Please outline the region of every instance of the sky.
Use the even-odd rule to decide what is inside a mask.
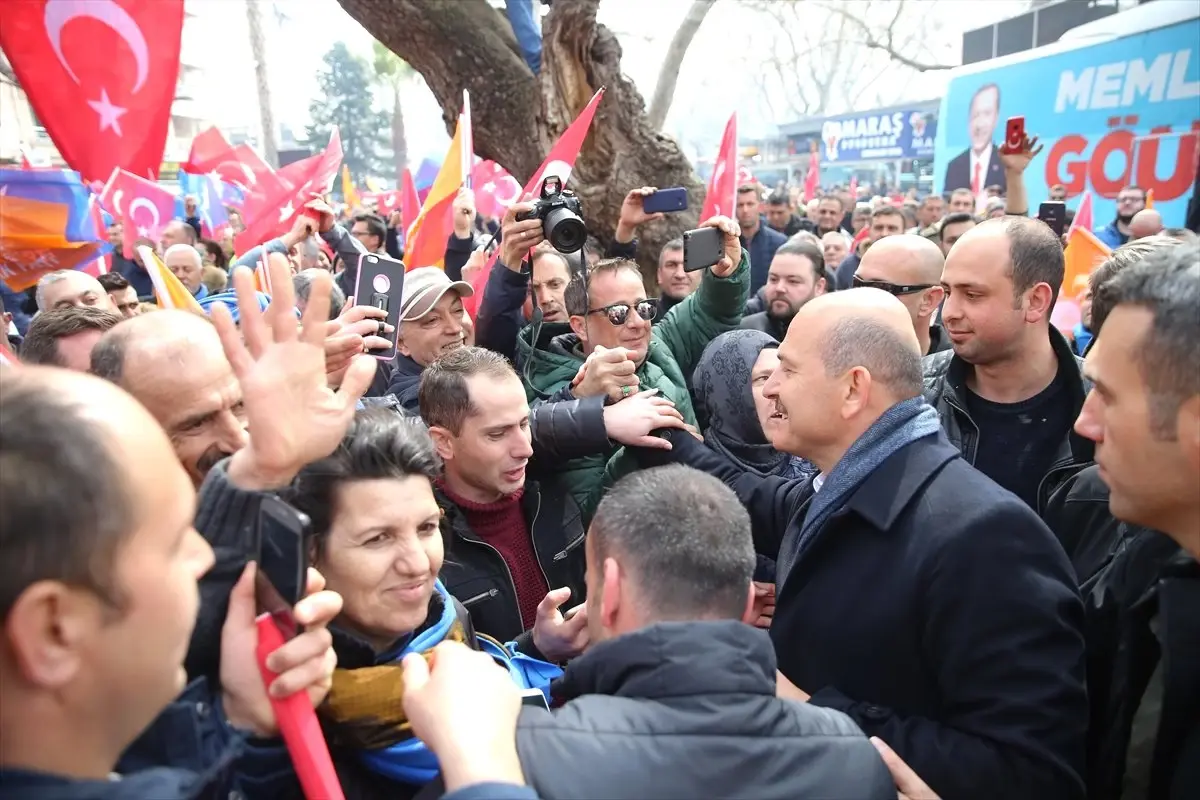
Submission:
[[[732,110],[739,114],[739,139],[746,140],[773,134],[776,125],[793,121],[796,114],[788,114],[787,89],[778,83],[764,87],[759,79],[775,72],[771,54],[785,35],[799,35],[795,28],[826,25],[805,7],[803,21],[782,32],[748,0],[722,0],[712,8],[688,50],[665,127],[692,157],[713,148]],[[272,3],[261,0],[267,31],[267,58],[276,121],[303,136],[323,54],[337,41],[343,41],[352,52],[370,58],[372,37],[333,0],[277,0],[275,4],[287,17],[281,21],[271,11]],[[195,84],[196,103],[222,128],[258,127],[258,108],[244,0],[186,0],[190,16],[185,23],[183,59],[205,70]],[[598,19],[615,31],[623,49],[622,67],[649,103],[670,38],[691,4],[691,0],[603,0]],[[938,0],[939,11],[931,18],[920,16],[935,0],[917,0],[906,5],[905,17],[918,27],[932,60],[956,61],[964,18],[974,27],[1017,13],[1027,6],[1026,0],[991,0],[987,5],[967,0]],[[403,89],[402,96],[410,154],[440,158],[449,141],[436,101],[419,78]],[[865,107],[939,97],[944,86],[945,73],[915,74],[888,68],[886,56],[871,56],[885,67],[863,95]],[[831,98],[831,112],[846,111],[846,98]]]

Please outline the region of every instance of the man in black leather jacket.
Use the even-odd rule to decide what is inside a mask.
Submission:
[[[751,579],[755,563],[749,516],[732,491],[713,478],[679,465],[636,472],[618,482],[599,505],[587,539],[590,647],[571,663],[553,690],[566,704],[553,713],[534,708],[524,710],[518,725],[518,750],[527,781],[541,796],[558,798],[739,797],[786,800],[809,797],[878,800],[897,796],[888,771],[860,729],[842,712],[776,697],[776,660],[767,633],[746,624],[756,614]]]
[[[1048,323],[1065,269],[1060,241],[1037,219],[1007,217],[984,222],[963,236],[947,258],[941,282],[947,293],[941,320],[954,348],[924,358],[924,397],[937,409],[948,439],[960,449],[965,459],[1040,513],[1054,490],[1091,461],[1091,445],[1070,430],[1091,385],[1082,376],[1080,363],[1061,334]]]
[[[645,434],[662,424],[681,428],[682,420],[667,400],[642,394],[605,408],[603,398],[542,404],[531,414],[520,380],[507,360],[489,350],[463,347],[434,362],[423,374],[419,392],[420,409],[445,465],[445,476],[436,489],[449,529],[449,548],[441,576],[446,587],[469,611],[476,630],[504,641],[515,639],[544,615],[554,615],[563,602],[580,603],[584,598],[584,529],[579,510],[567,492],[554,490],[530,476],[535,470],[552,485],[552,471],[565,459],[610,448],[610,434],[619,441],[666,444]],[[636,431],[616,421],[617,415],[642,414],[629,400],[647,404]],[[548,651],[535,637],[533,644],[549,659],[569,654]],[[530,420],[537,417],[537,448]]]

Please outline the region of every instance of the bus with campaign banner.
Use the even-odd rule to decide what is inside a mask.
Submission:
[[[935,186],[941,192],[968,187],[979,197],[993,184],[1006,189],[999,153],[1008,117],[1023,117],[1028,135],[1037,136],[1043,148],[1024,173],[1030,209],[1047,199],[1049,186],[1062,183],[1069,199],[1091,191],[1095,225],[1106,224],[1116,216],[1115,198],[1123,186],[1134,185],[1153,192],[1154,204],[1168,226],[1182,226],[1200,158],[1200,3],[1149,3],[1072,29],[1055,44],[958,68],[953,72],[941,106],[935,144]]]

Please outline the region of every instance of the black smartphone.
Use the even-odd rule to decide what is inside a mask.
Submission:
[[[718,227],[705,227],[687,231],[683,234],[684,250],[684,269],[688,272],[700,270],[717,264],[723,255],[724,245],[724,235]]]
[[[387,312],[386,322],[394,328],[390,334],[378,334],[389,340],[390,346],[385,349],[372,349],[369,354],[380,360],[390,361],[396,357],[401,308],[402,289],[406,269],[403,262],[378,254],[362,253],[359,258],[354,304],[373,306]]]
[[[688,197],[686,187],[673,187],[657,190],[652,194],[643,198],[643,210],[647,213],[671,213],[686,210],[688,206]]]
[[[1065,203],[1060,201],[1048,201],[1040,204],[1038,218],[1047,224],[1054,232],[1056,236],[1061,237],[1065,231],[1066,210]]]
[[[272,496],[263,496],[258,513],[256,536],[257,542],[256,601],[259,613],[270,613],[285,638],[293,638],[299,629],[291,611],[305,593],[311,523],[307,516],[282,500]]]

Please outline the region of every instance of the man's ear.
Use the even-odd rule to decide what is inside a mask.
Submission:
[[[620,566],[614,558],[604,558],[602,565],[603,582],[600,608],[601,624],[605,630],[615,630],[617,617],[620,611],[622,576]]]
[[[1048,320],[1052,311],[1053,299],[1053,291],[1048,283],[1037,283],[1027,292],[1028,304],[1025,316],[1027,322],[1037,322],[1044,318]]]
[[[397,345],[397,351],[404,356],[411,358],[412,356],[411,350],[405,346],[403,336],[403,323],[401,323],[396,335]]]
[[[73,589],[58,581],[44,580],[27,587],[13,605],[4,624],[4,634],[20,675],[29,683],[40,688],[55,690],[74,680],[85,666],[82,655],[89,636],[104,635],[102,614],[98,598],[83,590]]]
[[[454,451],[454,437],[448,429],[438,426],[430,426],[428,431],[438,453],[444,462],[452,460]]]
[[[570,325],[573,331],[581,340],[585,345],[587,342],[586,319],[584,316],[573,315],[569,317]]]
[[[945,295],[945,291],[943,287],[939,286],[935,286],[923,292],[918,314],[921,319],[930,318],[940,305]]]

